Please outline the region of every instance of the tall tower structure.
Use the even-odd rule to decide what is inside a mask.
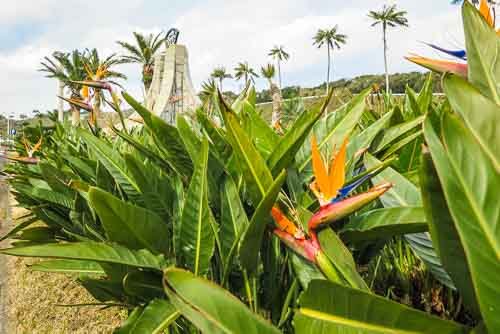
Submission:
[[[172,28],[167,35],[167,47],[165,51],[155,56],[154,63],[154,72],[151,86],[146,95],[146,107],[155,114],[163,119],[170,124],[175,124],[176,114],[192,110],[201,104],[193,85],[189,68],[189,58],[186,46],[176,44],[179,32]]]

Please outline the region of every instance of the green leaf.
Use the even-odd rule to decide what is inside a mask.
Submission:
[[[243,126],[250,138],[251,138],[257,149],[265,159],[269,157],[278,143],[280,138],[276,132],[270,127],[268,123],[261,118],[261,117],[249,103],[245,101],[241,115]]]
[[[372,210],[352,218],[349,223],[342,228],[340,232],[342,239],[351,242],[358,242],[388,238],[398,235],[402,235],[411,233],[426,232],[428,229],[423,208],[419,207],[395,207]]]
[[[110,144],[96,137],[84,129],[77,129],[78,133],[85,142],[95,153],[95,155],[99,162],[103,164],[107,170],[112,176],[116,182],[120,186],[130,199],[135,199],[139,198],[141,193],[139,187],[127,170],[126,165],[119,151],[111,147]]]
[[[29,267],[35,271],[47,272],[69,274],[74,274],[95,275],[104,276],[105,274],[104,270],[98,263],[90,261],[64,260],[50,260],[46,261],[40,262],[34,264]]]
[[[204,333],[244,334],[267,334],[269,333],[278,334],[279,331],[260,317],[252,312],[240,301],[227,291],[211,282],[198,277],[189,272],[174,268],[168,269],[164,272],[164,288],[171,301],[183,315]]]
[[[151,131],[157,143],[165,155],[168,162],[175,171],[186,178],[191,176],[193,169],[193,165],[184,145],[179,135],[177,128],[168,124],[159,117],[153,114],[138,102],[125,92],[122,92],[123,96],[128,103],[137,111],[144,120],[145,124]]]
[[[73,243],[49,244],[1,249],[0,253],[24,257],[31,257],[54,258],[67,259],[84,260],[100,262],[105,262],[121,264],[137,267],[161,270],[166,266],[165,258],[161,255],[154,255],[146,250],[132,251],[125,247],[119,245],[99,242],[77,242]]]
[[[459,324],[444,320],[410,308],[384,298],[359,290],[350,288],[327,281],[319,280],[310,283],[308,289],[301,296],[299,302],[300,306],[296,312],[294,318],[295,330],[297,334],[323,334],[347,333],[358,334],[425,334],[429,333],[450,334],[467,334],[467,328]]]
[[[374,153],[377,153],[387,149],[394,141],[411,131],[421,126],[425,116],[421,116],[409,121],[402,124],[397,125],[390,128],[385,131],[380,141],[374,149]]]
[[[420,192],[416,186],[392,168],[387,168],[372,178],[372,182],[377,183],[384,181],[393,183],[393,187],[379,198],[385,208],[399,207],[422,207],[422,201]],[[442,266],[439,257],[433,249],[432,242],[428,233],[405,234],[406,240],[416,254],[425,264],[438,280],[449,287],[454,288],[453,282]],[[375,157],[365,153],[365,167],[369,168],[380,163]]]
[[[500,176],[491,159],[478,143],[471,131],[456,117],[448,114],[444,114],[442,125],[443,146],[427,125],[424,130],[431,154],[443,188],[445,197],[466,254],[466,260],[471,274],[473,286],[484,322],[490,333],[500,332],[500,320],[498,316],[500,293],[497,283],[500,279],[500,222],[499,218],[500,206],[498,199],[498,189],[500,189]]]
[[[210,215],[208,203],[207,169],[208,159],[208,142],[204,138],[199,158],[195,165],[195,169],[184,201],[184,206],[182,214],[180,234],[180,248],[185,265],[197,275],[203,275],[208,271],[210,264],[210,260],[213,254],[215,247],[215,236],[210,221]]]
[[[153,150],[153,149],[127,133],[123,131],[119,131],[119,130],[113,127],[112,130],[122,139],[130,145],[147,158],[154,162],[159,166],[166,170],[171,170],[170,164],[157,152]]]
[[[453,110],[460,114],[463,118],[469,129],[481,148],[489,157],[492,161],[497,171],[500,171],[500,139],[500,131],[498,125],[500,122],[500,106],[485,97],[473,86],[461,78],[451,75],[446,75],[444,81],[444,88],[449,101]]]
[[[434,247],[442,262],[464,300],[465,307],[474,312],[477,317],[479,314],[479,308],[473,287],[471,274],[466,261],[467,255],[461,242],[460,237],[453,221],[448,205],[444,196],[443,189],[440,182],[429,151],[424,149],[419,175],[420,180],[423,203],[431,237]],[[430,127],[430,119],[426,119],[424,126],[429,142],[437,140],[433,131]],[[453,177],[453,173],[449,167],[447,177]],[[435,154],[444,153],[440,149]],[[443,160],[445,164],[447,160]]]
[[[340,147],[345,138],[349,136],[358,123],[366,107],[366,98],[372,89],[366,89],[354,98],[345,109],[345,111],[338,110],[330,114],[327,119],[326,126],[319,121],[314,128],[314,133],[318,140],[318,146],[320,150],[324,150],[327,146],[331,148],[336,147]],[[309,164],[311,160],[311,148],[310,141],[306,140],[303,145],[296,158],[299,171],[303,171]]]
[[[498,105],[500,105],[500,86],[496,83],[500,75],[500,40],[497,35],[495,29],[490,26],[475,7],[475,6],[465,1],[462,10],[463,22],[467,54],[468,72],[468,80],[476,87],[480,90],[482,94],[489,98]]]
[[[73,206],[73,198],[63,193],[59,193],[54,191],[43,188],[32,188],[31,194],[34,198],[41,201],[50,203],[62,206],[70,210]]]
[[[231,176],[227,176],[222,187],[221,204],[220,232],[219,232],[222,248],[222,258],[226,261],[226,265],[230,265],[228,257],[239,243],[240,237],[247,228],[249,224],[248,218],[240,199],[237,187]]]
[[[123,201],[108,193],[97,188],[92,187],[89,192],[89,198],[91,203],[100,219],[109,240],[126,246],[131,249],[147,249],[154,253],[161,253],[168,254],[169,244],[169,233],[167,225],[156,213]]]
[[[133,324],[128,330],[122,331],[117,331],[116,334],[159,334],[164,333],[164,331],[169,326],[180,316],[180,312],[169,302],[163,299],[153,299],[136,318]]]
[[[343,277],[351,287],[359,289],[369,291],[368,287],[357,271],[356,264],[349,249],[344,244],[333,230],[328,228],[321,231],[318,236],[322,249],[334,266],[338,272],[340,272]]]
[[[268,165],[271,170],[273,175],[277,175],[282,170],[287,167],[293,162],[298,151],[303,145],[315,123],[320,119],[330,102],[334,90],[331,90],[329,95],[325,99],[321,105],[309,111],[303,113],[298,117],[282,139],[279,142],[267,160]]]
[[[142,313],[144,308],[141,306],[136,306],[129,314],[127,319],[121,324],[121,327],[117,328],[113,331],[113,334],[129,334],[135,323]]]
[[[229,139],[241,167],[241,172],[248,187],[249,194],[254,205],[260,202],[273,182],[271,173],[262,157],[255,147],[251,140],[244,131],[239,123],[238,117],[227,105],[221,96],[219,96],[218,103],[226,126]]]
[[[382,116],[382,117],[360,133],[353,137],[348,144],[347,149],[347,157],[352,157],[361,149],[369,147],[375,138],[389,123],[395,111],[390,111]]]
[[[257,207],[245,232],[239,248],[239,255],[242,266],[250,273],[253,273],[257,268],[259,252],[266,227],[270,221],[270,216],[271,210],[276,201],[276,199],[280,192],[282,186],[286,179],[286,172],[283,170],[270,187],[267,193]]]
[[[162,285],[162,276],[157,273],[150,272],[146,271],[129,271],[123,279],[123,288],[126,293],[131,296],[138,297],[140,300],[147,301],[151,300],[155,298],[164,298],[165,294]]]
[[[386,159],[400,150],[407,147],[411,143],[416,139],[422,136],[423,132],[422,130],[421,130],[407,136],[398,142],[389,147],[382,157],[382,161]]]

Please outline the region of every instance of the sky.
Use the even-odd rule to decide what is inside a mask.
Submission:
[[[437,57],[421,41],[431,42],[452,48],[463,46],[463,38],[459,6],[450,5],[448,0],[401,0],[397,1],[367,0],[346,1],[338,0],[181,0],[117,0],[99,1],[77,0],[17,0],[3,2],[0,17],[0,114],[18,116],[22,114],[30,115],[33,109],[42,111],[55,109],[57,101],[57,82],[38,71],[42,59],[57,50],[69,52],[74,49],[97,48],[102,56],[122,52],[116,41],[132,41],[132,32],[155,33],[174,27],[180,30],[179,44],[187,45],[193,82],[198,89],[215,66],[224,66],[231,71],[239,61],[247,61],[254,69],[272,61],[267,54],[274,45],[283,45],[291,57],[282,67],[283,85],[317,86],[326,80],[327,54],[325,49],[318,49],[312,45],[312,38],[318,29],[339,26],[339,31],[348,36],[348,43],[340,50],[334,52],[333,67],[333,79],[350,78],[358,75],[383,73],[383,56],[381,27],[373,28],[367,14],[369,10],[382,8],[385,3],[394,3],[408,12],[409,28],[391,30],[388,34],[390,72],[402,72],[422,69],[402,59],[406,55],[413,52]],[[129,79],[122,84],[128,92],[140,99],[143,95],[140,64],[122,65],[120,69]],[[229,79],[224,85],[225,89],[238,90],[242,84]],[[257,80],[257,89],[265,88],[267,82],[263,80]]]

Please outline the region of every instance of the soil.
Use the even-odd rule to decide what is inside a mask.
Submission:
[[[23,333],[61,333],[110,333],[126,319],[126,311],[116,308],[103,309],[96,307],[64,307],[56,305],[69,305],[93,303],[97,302],[76,281],[76,277],[63,275],[37,272],[30,270],[29,265],[38,262],[38,259],[17,258],[0,255],[0,334]],[[10,228],[15,218],[25,213],[24,209],[15,207],[13,199],[9,197],[8,186],[0,180],[0,235],[4,235]],[[8,242],[2,242],[0,248],[8,247]]]

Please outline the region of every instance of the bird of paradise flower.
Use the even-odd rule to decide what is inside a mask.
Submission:
[[[378,198],[391,188],[392,184],[387,182],[377,185],[365,192],[349,197],[347,196],[363,183],[375,174],[369,173],[355,182],[345,185],[345,170],[348,139],[346,138],[338,152],[333,157],[330,164],[324,162],[319,151],[316,139],[313,135],[311,142],[314,179],[309,187],[319,202],[320,208],[311,218],[307,224],[308,231],[307,235],[299,226],[291,221],[281,210],[278,206],[272,208],[272,215],[277,226],[274,230],[274,234],[291,249],[304,258],[317,265],[322,272],[331,280],[338,280],[338,275],[332,264],[327,258],[321,247],[317,237],[318,230],[347,216]]]
[[[456,58],[461,61],[453,61],[434,59],[429,58],[416,55],[411,55],[404,58],[412,62],[436,72],[442,73],[449,72],[460,76],[466,79],[468,76],[467,55],[466,50],[450,50],[431,43],[425,43],[429,46],[434,49]],[[496,25],[495,14],[495,8],[486,0],[473,1],[473,3],[477,5],[480,13],[486,21],[489,26],[495,29]],[[464,1],[452,1],[453,4],[457,4]],[[500,37],[500,29],[496,30],[498,36]]]

